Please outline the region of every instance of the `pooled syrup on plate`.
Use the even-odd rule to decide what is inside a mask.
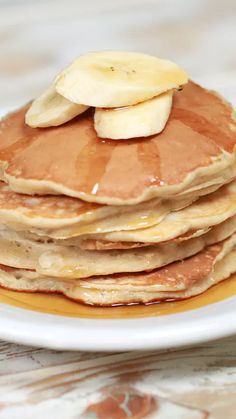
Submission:
[[[96,307],[80,304],[59,295],[36,293],[15,292],[4,289],[0,289],[0,303],[35,311],[40,312],[71,317],[75,317],[101,319],[130,318],[135,318],[165,315],[179,313],[195,309],[215,303],[236,295],[236,274],[228,279],[214,286],[199,296],[193,297],[189,299],[178,301],[157,303],[146,305],[137,305],[109,307]]]

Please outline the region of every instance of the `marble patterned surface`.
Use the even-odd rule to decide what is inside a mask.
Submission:
[[[72,352],[59,352],[36,348],[28,348],[0,341],[0,419],[39,419],[53,417],[60,419],[133,419],[145,418],[154,419],[234,419],[236,408],[236,360],[235,355],[236,337],[177,351],[172,350],[161,352],[143,352],[116,354],[107,354]]]
[[[184,66],[194,78],[220,90],[222,85],[230,98],[236,99],[236,57],[235,53],[236,35],[236,0],[195,0],[191,1],[181,0],[65,0],[0,0],[0,110],[17,106],[35,96],[47,85],[58,70],[83,51],[101,49],[123,49],[143,51],[172,59]],[[191,419],[234,419],[236,410],[236,336],[224,340],[177,351],[113,354],[50,351],[38,348],[28,348],[0,341],[0,419],[38,419],[52,417],[59,419],[89,418],[112,419],[130,418]]]

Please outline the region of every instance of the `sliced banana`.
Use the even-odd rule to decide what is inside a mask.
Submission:
[[[95,125],[95,129],[99,137],[117,140],[118,139],[127,139],[137,137],[144,137],[159,133],[163,130],[169,117],[171,111],[173,91],[169,91],[154,98],[139,104],[127,107],[112,109],[106,109],[96,108],[94,119]]]
[[[88,106],[73,103],[68,100],[56,92],[54,85],[51,85],[48,89],[43,92],[35,101],[33,101],[25,116],[25,120],[26,124],[32,127],[44,127],[57,126],[62,124],[72,119],[76,116],[82,113],[88,109]]]
[[[175,63],[144,54],[132,52],[111,51],[90,53],[81,56],[57,76],[55,83],[57,92],[69,100],[75,103],[81,103],[95,107],[119,107],[133,105],[147,100],[171,89],[178,87],[188,82],[187,75],[185,71],[178,67]]]

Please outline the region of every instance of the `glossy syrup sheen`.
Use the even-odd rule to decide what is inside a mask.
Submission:
[[[0,302],[9,305],[33,311],[65,316],[98,319],[134,318],[157,316],[179,313],[199,308],[221,301],[236,295],[236,274],[228,279],[216,285],[200,295],[186,300],[171,302],[165,302],[147,305],[120,306],[116,307],[96,307],[88,306],[74,302],[62,296],[38,293],[32,293],[16,292],[3,289],[0,289]]]
[[[53,192],[67,194],[94,202],[102,202],[106,204],[123,203],[132,200],[141,203],[146,195],[152,197],[154,193],[158,196],[163,196],[165,188],[176,185],[186,188],[183,183],[191,173],[196,173],[197,169],[212,166],[213,160],[221,159],[224,151],[232,154],[235,146],[235,122],[232,116],[232,108],[214,94],[189,81],[181,92],[175,92],[171,114],[164,130],[160,133],[147,138],[132,139],[124,141],[115,141],[98,138],[94,129],[93,114],[89,111],[61,126],[41,129],[31,128],[24,123],[26,107],[12,114],[0,123],[0,160],[8,180],[14,185],[18,178],[17,187],[18,192],[28,192],[32,194],[38,191],[35,181],[40,187],[40,192],[45,194]],[[212,177],[211,171],[206,176]]]

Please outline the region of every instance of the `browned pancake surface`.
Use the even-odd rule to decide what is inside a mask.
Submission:
[[[232,154],[236,141],[231,107],[214,94],[189,81],[183,90],[175,93],[172,111],[165,129],[162,133],[145,139],[137,139],[125,141],[102,140],[97,137],[93,125],[93,115],[90,111],[59,127],[44,129],[34,129],[25,125],[24,118],[26,107],[12,114],[0,124],[0,160],[6,162],[8,166],[5,170],[5,174],[20,179],[30,179],[38,181],[49,181],[56,185],[62,185],[69,194],[76,196],[96,196],[104,199],[109,198],[119,199],[123,201],[136,198],[143,194],[146,189],[152,186],[177,185],[183,181],[188,174],[199,168],[209,166],[212,162],[212,158],[220,156],[224,150]]]
[[[28,195],[15,193],[3,182],[0,181],[0,210],[14,210],[17,212],[23,211],[30,218],[38,217],[57,218],[55,219],[65,218],[67,219],[72,218],[94,211],[102,207],[102,205],[85,202],[78,199],[65,196],[48,195],[46,196],[37,196],[31,197]]]
[[[161,268],[156,269],[149,272],[114,274],[101,277],[97,276],[84,279],[87,283],[91,282],[91,285],[102,282],[106,283],[106,280],[111,283],[115,284],[124,285],[133,283],[139,286],[147,286],[147,291],[149,286],[157,284],[167,287],[173,290],[184,289],[196,282],[204,280],[211,272],[216,259],[222,250],[225,242],[223,241],[214,245],[206,247],[204,250],[193,256],[183,260],[172,263]],[[21,269],[9,267],[4,265],[0,265],[0,269],[11,272],[18,271]],[[81,279],[76,281],[83,281],[83,277]]]

